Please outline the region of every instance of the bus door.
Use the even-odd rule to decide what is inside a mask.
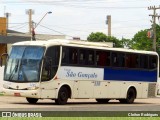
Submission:
[[[41,98],[51,98],[56,97],[52,95],[56,95],[52,92],[54,92],[54,88],[53,81],[54,76],[55,76],[58,69],[59,62],[60,50],[60,46],[51,46],[53,47],[49,47],[46,52],[43,62],[42,72],[41,79]]]

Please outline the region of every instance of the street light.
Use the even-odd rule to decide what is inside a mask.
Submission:
[[[35,30],[43,19],[45,18],[47,14],[51,14],[53,12],[50,11],[46,13],[35,26],[34,28],[32,24],[32,36],[31,40],[36,40],[35,35]]]

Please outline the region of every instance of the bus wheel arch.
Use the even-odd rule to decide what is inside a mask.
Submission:
[[[59,105],[63,105],[67,103],[69,97],[70,99],[71,97],[71,89],[69,85],[62,85],[59,89],[57,97],[57,99],[55,99],[55,103]]]
[[[135,87],[134,86],[130,86],[132,87],[129,87],[126,93],[126,98],[124,99],[120,99],[118,100],[122,103],[132,104],[136,98],[137,96],[137,91]]]

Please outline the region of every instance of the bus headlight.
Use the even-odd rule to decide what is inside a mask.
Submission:
[[[9,86],[5,84],[3,84],[3,88],[8,89],[9,89]]]
[[[33,86],[35,87],[29,87],[26,89],[31,90],[35,90],[39,88],[40,87]]]

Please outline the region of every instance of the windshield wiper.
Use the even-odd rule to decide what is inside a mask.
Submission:
[[[14,76],[13,72],[14,73],[16,73],[18,69],[19,60],[18,60],[14,68],[11,72],[10,76],[8,77],[8,81],[11,81]]]

